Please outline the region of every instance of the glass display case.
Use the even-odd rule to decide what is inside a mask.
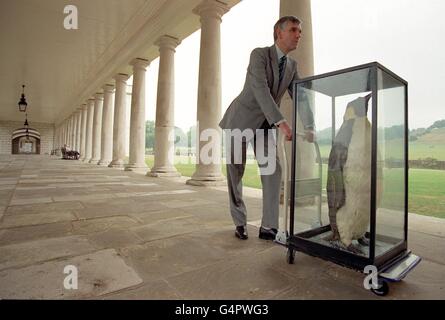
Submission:
[[[296,250],[331,261],[363,272],[365,266],[372,265],[382,271],[407,256],[408,192],[408,127],[407,82],[378,63],[374,62],[360,66],[294,81],[294,95],[293,132],[297,133],[293,139],[289,198],[290,204],[288,250],[288,262],[292,264]],[[307,109],[308,104],[312,110],[316,134],[315,142],[304,141],[297,128],[303,117],[300,112]]]

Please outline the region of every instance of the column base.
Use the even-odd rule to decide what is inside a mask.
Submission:
[[[146,176],[155,177],[181,177],[181,173],[180,173],[177,171],[172,171],[174,170],[168,171],[162,171],[154,170],[152,169],[151,171],[147,172]]]
[[[227,178],[221,175],[217,177],[213,176],[206,177],[202,177],[196,178],[198,177],[193,177],[185,182],[187,185],[198,186],[223,186],[227,185],[226,179]]]
[[[109,166],[111,162],[111,160],[100,160],[97,164],[101,166]]]
[[[135,171],[139,172],[144,171],[146,172],[148,168],[145,164],[130,164],[126,165],[124,170],[127,171]]]
[[[122,170],[125,166],[125,163],[123,161],[115,160],[114,161],[110,161],[112,162],[108,165],[108,167],[113,168],[122,168]]]
[[[101,160],[99,159],[90,159],[88,162],[88,163],[93,164],[99,164],[97,163]]]

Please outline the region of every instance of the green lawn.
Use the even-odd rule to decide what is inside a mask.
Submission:
[[[410,142],[408,148],[409,156],[409,160],[415,160],[429,158],[434,158],[439,161],[445,161],[445,143],[436,143],[438,142],[430,143],[420,142],[414,141],[416,142]],[[387,151],[387,158],[392,156],[396,158],[400,158],[401,152],[401,144],[400,140],[392,140],[387,143],[386,147]],[[322,158],[328,158],[331,147],[330,145],[320,145],[320,151]]]
[[[409,211],[414,213],[442,218],[445,218],[445,170],[410,169],[409,174]],[[403,169],[385,169],[384,174],[384,182],[382,206],[390,208],[399,208],[403,203],[403,193],[398,191],[403,184]],[[256,163],[247,164],[243,182],[245,186],[256,188],[261,188],[261,182]],[[195,165],[187,158],[182,158],[176,157],[176,162],[182,162],[174,165],[183,176],[191,176],[195,170]],[[154,156],[146,156],[146,163],[150,168],[153,166]],[[327,165],[323,165],[323,185],[325,185],[327,168]],[[223,165],[222,170],[225,176],[226,172],[225,165]]]

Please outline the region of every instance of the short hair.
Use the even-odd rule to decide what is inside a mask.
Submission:
[[[282,31],[284,29],[288,21],[301,25],[301,20],[294,16],[283,16],[275,23],[274,28],[274,34],[273,32],[274,37],[274,41],[276,41],[278,36],[277,34],[277,30],[279,27]]]

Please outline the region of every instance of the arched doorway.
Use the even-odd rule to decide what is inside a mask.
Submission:
[[[29,127],[27,135],[26,128],[15,129],[12,135],[12,154],[40,154],[40,133],[36,130]]]

